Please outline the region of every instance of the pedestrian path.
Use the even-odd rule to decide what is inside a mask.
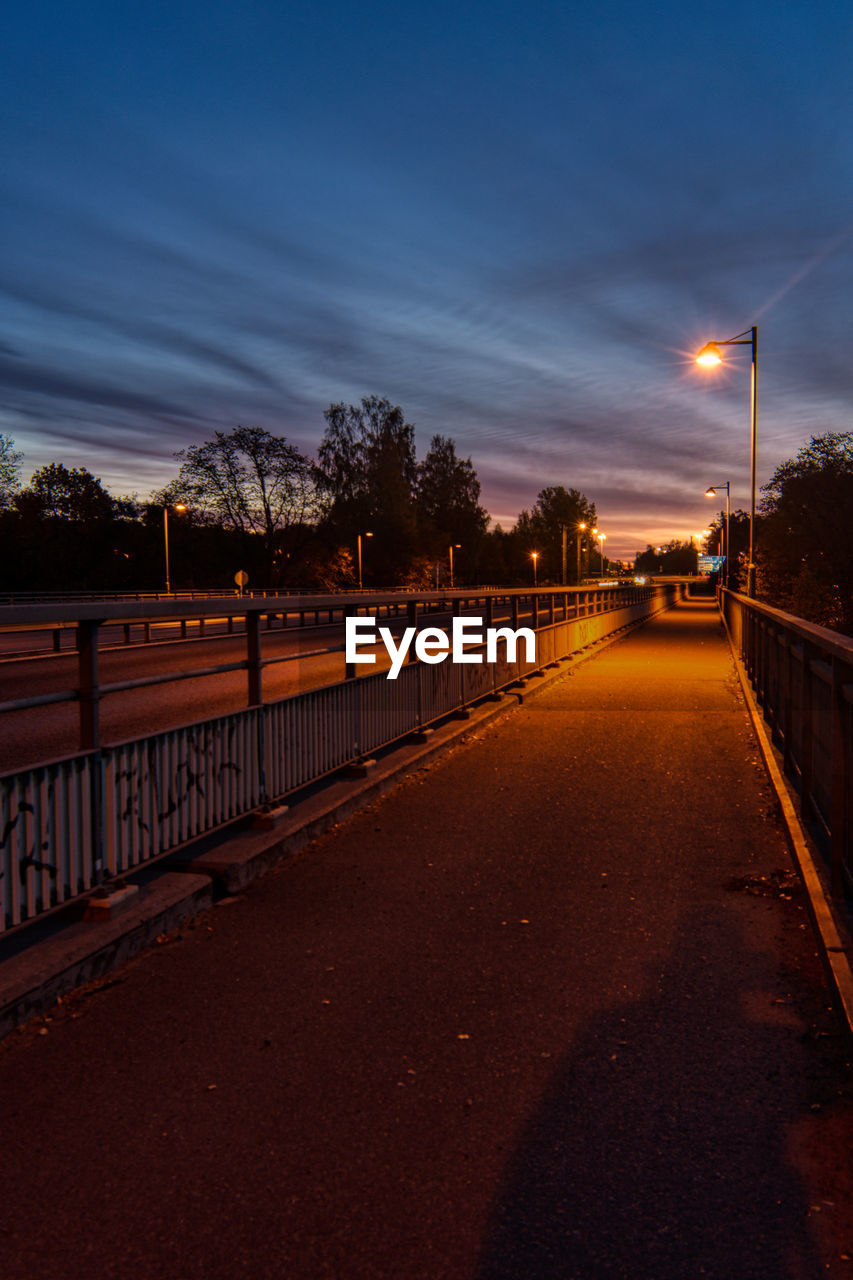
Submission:
[[[237,897],[202,915],[93,990],[0,1045],[0,1269],[7,1280],[28,1277],[379,1280],[693,1280],[834,1280],[851,1275],[853,1109],[842,1034],[831,1010],[803,896],[793,873],[718,617],[711,603],[684,602],[464,741]]]

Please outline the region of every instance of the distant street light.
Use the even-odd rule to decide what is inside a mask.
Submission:
[[[454,571],[453,556],[454,548],[461,549],[461,544],[450,544],[449,549],[449,566],[450,588],[453,589],[454,585]]]
[[[165,586],[166,594],[171,594],[170,569],[169,540],[168,513],[169,509],[168,504],[164,504],[163,511],[164,544],[165,548]],[[177,503],[173,505],[176,511],[182,511],[186,510],[185,504]]]
[[[534,586],[538,586],[537,571],[537,564],[539,553],[535,551],[531,553],[531,557],[533,562],[534,578]]]
[[[596,531],[596,536],[600,543],[601,567],[601,576],[604,577],[604,542],[607,536],[605,533],[599,532]]]
[[[724,553],[725,557],[724,566],[724,582],[728,588],[730,581],[730,482],[726,481],[707,488],[705,496],[711,498],[716,497],[719,489],[726,488],[725,534]]]
[[[358,575],[358,589],[363,590],[362,577],[362,533],[357,534],[357,553]],[[365,532],[364,537],[368,538],[373,537],[373,532]]]
[[[587,527],[586,523],[582,522],[577,525],[577,582],[580,586],[581,578],[581,551],[582,533]]]
[[[756,494],[757,428],[757,326],[753,326],[729,340],[717,340],[707,343],[699,352],[696,358],[697,363],[709,368],[719,366],[722,362],[721,346],[738,345],[747,345],[751,347],[751,497],[749,535],[749,556],[747,574],[747,593],[750,598],[755,598],[756,582],[756,573],[754,555]]]

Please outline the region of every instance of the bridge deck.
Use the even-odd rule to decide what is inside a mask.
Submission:
[[[115,984],[67,1003],[40,1035],[31,1027],[0,1045],[3,1148],[0,1181],[0,1268],[5,1276],[224,1278],[311,1280],[550,1280],[829,1277],[849,1275],[853,1114],[841,1034],[831,1012],[801,892],[797,887],[714,608],[689,601],[612,647],[316,842],[302,855],[115,975]]]

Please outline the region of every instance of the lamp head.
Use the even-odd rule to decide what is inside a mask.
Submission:
[[[717,492],[715,487],[710,487],[706,490],[705,495],[707,497],[715,497]]]
[[[722,356],[718,344],[711,342],[705,345],[699,352],[696,357],[696,363],[706,367],[714,367],[718,365],[722,362]]]

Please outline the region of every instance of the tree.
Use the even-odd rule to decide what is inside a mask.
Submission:
[[[692,539],[685,543],[676,538],[661,547],[647,546],[646,550],[636,557],[635,567],[638,572],[678,576],[695,576],[698,569],[698,550]]]
[[[583,523],[589,531],[596,523],[596,507],[577,489],[568,489],[562,486],[548,486],[540,492],[531,511],[521,513],[515,530],[526,552],[538,551],[540,558],[540,580],[547,579],[558,583],[563,581],[563,550],[565,529],[566,563],[566,581],[576,581],[578,576],[578,536],[584,537],[589,546],[589,532],[584,536],[578,527]]]
[[[83,467],[70,469],[61,463],[52,463],[39,468],[32,476],[28,487],[16,496],[15,505],[23,512],[29,512],[40,518],[54,519],[87,523],[111,519],[115,512],[115,503],[98,478]]]
[[[832,433],[812,437],[794,458],[781,464],[763,490],[761,530],[758,542],[759,594],[776,606],[817,623],[853,635],[853,432]]]
[[[27,487],[14,495],[10,509],[4,513],[6,546],[12,550],[11,563],[3,566],[6,580],[30,590],[59,590],[128,587],[134,568],[131,553],[137,528],[132,500],[114,500],[100,481],[85,468],[69,468],[61,463],[50,463],[34,472]]]
[[[430,449],[418,468],[416,498],[422,544],[434,555],[445,555],[450,545],[459,546],[464,552],[462,559],[469,568],[477,563],[481,540],[489,521],[488,513],[479,505],[480,485],[471,460],[457,458],[454,440],[436,434],[432,439]]]
[[[0,508],[8,505],[12,493],[18,488],[20,464],[24,456],[15,450],[13,438],[5,434],[0,434]]]
[[[747,581],[750,515],[740,508],[730,513],[729,526],[730,547],[725,552],[725,514],[721,513],[710,524],[710,534],[706,541],[707,554],[712,555],[721,555],[725,553],[729,561],[727,578],[729,586],[734,590],[746,591]],[[721,578],[727,579],[724,571]]]
[[[216,431],[213,439],[175,454],[182,463],[177,479],[157,497],[168,502],[183,502],[222,527],[261,538],[264,549],[267,577],[271,578],[276,552],[284,533],[299,530],[316,518],[318,508],[312,463],[297,447],[259,427],[238,427],[228,433]]]
[[[319,450],[318,481],[326,501],[325,528],[330,537],[354,543],[359,533],[373,532],[372,566],[365,577],[397,576],[404,571],[416,545],[415,487],[417,478],[413,425],[407,422],[401,408],[372,395],[362,399],[360,406],[333,403],[324,415],[327,425]]]

